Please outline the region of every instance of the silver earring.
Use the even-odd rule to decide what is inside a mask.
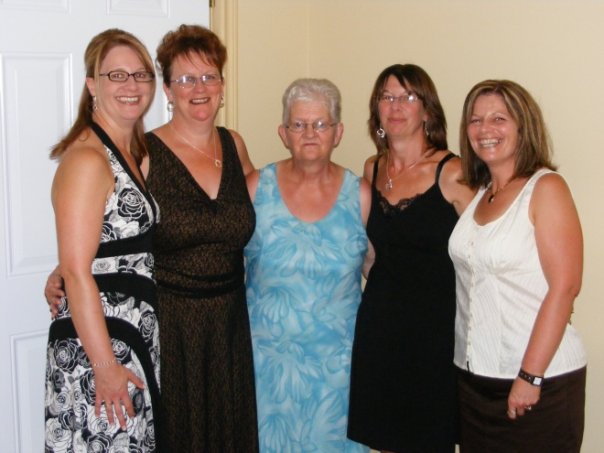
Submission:
[[[92,99],[92,109],[95,113],[98,109],[97,100],[96,96],[93,96]]]
[[[171,113],[174,111],[174,103],[172,101],[168,101],[167,105],[166,107],[168,112]]]
[[[386,134],[385,130],[380,126],[380,127],[381,128],[377,129],[376,134],[378,137],[382,139],[385,138]]]
[[[429,132],[427,122],[424,122],[424,130],[426,137],[430,138],[430,130]]]
[[[224,95],[221,95],[219,108],[225,107],[224,106]]]

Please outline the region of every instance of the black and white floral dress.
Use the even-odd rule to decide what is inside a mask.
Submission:
[[[152,234],[159,217],[158,207],[149,193],[136,181],[119,151],[100,127],[94,123],[92,128],[104,143],[115,180],[114,192],[106,203],[103,227],[99,248],[92,264],[92,272],[100,292],[100,297],[115,356],[122,365],[130,369],[144,381],[145,389],[138,389],[130,382],[129,391],[136,413],[135,417],[127,417],[127,429],[122,431],[118,423],[110,424],[107,419],[104,404],[99,418],[94,413],[95,387],[93,370],[73,325],[67,299],[63,300],[56,318],[50,326],[47,354],[45,405],[45,452],[116,452],[158,452],[155,437],[155,425],[159,394],[159,333],[156,315],[156,294],[153,273]]]

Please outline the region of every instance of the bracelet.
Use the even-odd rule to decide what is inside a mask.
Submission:
[[[520,369],[518,375],[518,377],[527,382],[535,386],[541,387],[540,386],[542,385],[543,381],[543,376],[539,376],[533,375],[527,372],[522,369]]]
[[[93,362],[92,365],[93,368],[105,368],[117,363],[115,356],[113,359],[105,361],[97,362]]]

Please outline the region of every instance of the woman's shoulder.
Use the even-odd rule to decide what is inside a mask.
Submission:
[[[464,211],[475,195],[475,190],[471,189],[464,181],[461,160],[457,155],[447,150],[438,151],[439,155],[437,157],[438,162],[442,162],[448,156],[452,156],[443,164],[439,177],[438,184],[445,199],[453,205],[459,215]]]
[[[374,154],[367,158],[364,164],[363,171],[363,177],[369,181],[372,181],[373,177],[374,169],[375,162],[377,161],[379,157],[378,154]]]
[[[90,132],[79,135],[81,136],[67,147],[60,160],[60,165],[82,165],[88,167],[108,167],[109,164],[105,147],[98,137]]]
[[[546,200],[558,196],[563,196],[565,197],[570,195],[570,189],[566,181],[562,175],[552,170],[546,169],[540,169],[531,177],[534,181],[533,198]]]

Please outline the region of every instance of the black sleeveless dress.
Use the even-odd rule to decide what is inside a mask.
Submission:
[[[222,177],[216,199],[210,199],[175,154],[153,133],[147,133],[150,161],[147,184],[162,210],[162,220],[155,233],[154,244],[160,328],[162,400],[160,435],[162,449],[168,452],[190,453],[225,453],[256,452],[258,448],[256,407],[251,339],[244,284],[243,249],[254,231],[255,215],[234,141],[227,129],[217,128],[223,151]]]
[[[392,205],[376,189],[377,159],[374,168],[371,209],[366,230],[376,252],[375,262],[370,272],[357,317],[352,362],[350,408],[348,436],[375,449],[399,452],[454,452],[456,421],[456,384],[453,364],[455,303],[455,284],[454,269],[448,254],[448,240],[458,217],[453,207],[443,197],[438,182],[443,164],[455,155],[449,154],[438,163],[434,184],[424,193]]]

